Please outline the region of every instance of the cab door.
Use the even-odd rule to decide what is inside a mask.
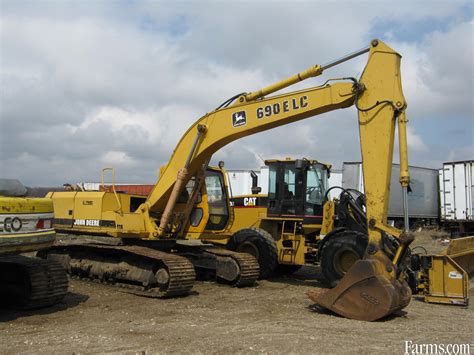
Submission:
[[[322,223],[323,207],[328,187],[328,178],[327,169],[320,164],[315,164],[313,165],[309,165],[306,169],[305,175],[306,179],[304,184],[305,188],[304,220],[304,224],[317,224]]]
[[[299,217],[303,216],[305,199],[304,187],[305,183],[304,169],[296,168],[294,162],[279,162],[269,166],[269,181],[268,204],[268,216],[287,217]]]
[[[189,238],[200,238],[202,233],[206,232],[213,232],[222,231],[226,228],[229,221],[229,202],[226,187],[222,170],[209,167],[205,173],[204,183],[202,184],[195,203],[190,215],[188,223],[185,229],[186,236]],[[193,190],[197,180],[193,177],[190,180],[183,191],[178,201],[177,210],[184,210],[186,204]]]
[[[206,172],[205,181],[205,185],[209,217],[205,229],[215,231],[220,231],[225,229],[229,220],[228,197],[226,192],[226,188],[222,171],[209,169]]]

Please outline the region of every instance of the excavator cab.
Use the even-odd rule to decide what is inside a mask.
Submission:
[[[206,230],[223,230],[227,225],[229,218],[229,205],[226,186],[224,180],[224,174],[219,170],[210,169],[208,168],[206,172],[205,180],[205,184],[207,197],[209,217],[206,226]]]
[[[264,161],[269,168],[268,209],[267,213],[269,217],[292,217],[303,218],[303,224],[320,224],[322,221],[323,208],[325,195],[328,188],[328,180],[330,165],[323,164],[314,160],[300,159],[295,160],[289,159],[284,160],[270,160]]]
[[[190,223],[184,229],[188,233],[200,233],[204,231],[223,231],[227,226],[230,218],[228,189],[223,170],[216,167],[207,167],[204,173],[204,177],[201,186],[198,187],[197,195],[193,204],[188,223]],[[185,211],[189,198],[193,193],[197,179],[192,177],[181,192],[177,202],[176,209],[180,211]]]

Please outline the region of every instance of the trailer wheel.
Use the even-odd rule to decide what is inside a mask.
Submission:
[[[358,232],[346,230],[331,236],[328,235],[329,238],[324,244],[320,252],[320,258],[321,270],[324,277],[329,284],[334,287],[356,261],[362,258],[367,247],[368,239],[365,234]]]
[[[278,263],[278,254],[275,240],[273,238],[269,233],[264,230],[255,228],[247,228],[238,231],[232,236],[227,245],[227,248],[234,251],[248,253],[254,256],[258,260],[260,268],[260,279],[268,278],[272,275],[276,268]]]

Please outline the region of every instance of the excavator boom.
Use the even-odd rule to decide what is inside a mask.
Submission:
[[[352,82],[344,82],[276,96],[262,100],[240,103],[227,107],[206,115],[193,124],[182,137],[154,188],[150,194],[146,203],[151,211],[162,211],[168,201],[179,170],[183,168],[183,162],[188,161],[189,156],[192,156],[188,169],[189,175],[193,176],[209,161],[212,154],[229,143],[246,136],[267,130],[327,112],[352,106],[355,98],[354,86]]]
[[[327,112],[352,106],[360,88],[354,78],[341,78],[352,82],[340,83],[297,91],[286,94],[265,98],[268,95],[306,79],[320,75],[327,69],[370,51],[372,47],[367,47],[323,66],[317,65],[313,66],[291,77],[254,92],[246,94],[237,95],[235,102],[229,107],[219,108],[214,111],[203,116],[190,127],[183,136],[176,147],[166,167],[162,170],[158,181],[153,190],[150,194],[143,210],[156,211],[162,211],[169,202],[171,192],[179,172],[183,167],[184,160],[188,175],[193,176],[201,169],[203,164],[207,164],[214,152],[233,141],[246,136],[267,130]],[[392,53],[398,55],[391,48],[384,46]],[[373,44],[380,42],[374,39]]]

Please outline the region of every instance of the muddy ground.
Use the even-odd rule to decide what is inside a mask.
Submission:
[[[405,353],[405,342],[447,344],[471,343],[471,352],[474,347],[474,312],[472,304],[468,307],[433,305],[414,299],[405,310],[384,320],[371,323],[344,319],[328,312],[315,311],[312,307],[312,302],[305,297],[305,292],[315,287],[322,287],[314,277],[314,270],[307,268],[293,278],[281,277],[266,281],[260,281],[257,287],[240,289],[206,282],[197,282],[192,295],[183,298],[159,300],[140,297],[120,292],[107,286],[72,280],[69,293],[61,304],[51,308],[33,312],[22,312],[0,309],[0,353],[7,353],[118,353],[349,353]],[[440,243],[424,236],[417,242],[435,250],[440,248]],[[474,298],[474,288],[469,295]]]

